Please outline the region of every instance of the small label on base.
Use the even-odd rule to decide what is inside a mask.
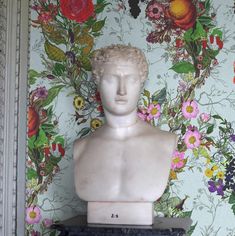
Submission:
[[[111,224],[120,224],[141,225],[153,225],[153,202],[88,202],[88,217],[87,219],[88,223]]]

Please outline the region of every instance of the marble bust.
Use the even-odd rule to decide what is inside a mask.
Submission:
[[[74,165],[75,185],[76,191],[79,197],[88,202],[88,223],[137,224],[152,224],[153,212],[153,202],[160,198],[166,187],[169,174],[172,155],[177,143],[177,137],[175,134],[161,130],[139,119],[137,113],[137,104],[145,81],[148,73],[148,66],[143,52],[137,48],[123,45],[113,45],[99,49],[95,51],[92,59],[93,77],[96,81],[101,98],[106,120],[106,123],[100,128],[89,136],[75,141],[74,144]]]

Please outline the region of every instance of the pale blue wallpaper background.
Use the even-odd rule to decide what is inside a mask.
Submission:
[[[176,165],[172,165],[169,186],[161,200],[156,203],[156,215],[175,217],[183,217],[190,216],[194,223],[188,235],[199,236],[235,236],[235,165],[234,161],[235,145],[235,17],[233,0],[189,1],[197,7],[197,21],[191,16],[197,36],[187,41],[185,34],[192,26],[185,28],[181,25],[170,28],[163,42],[156,42],[157,34],[153,44],[145,39],[152,32],[157,32],[158,26],[162,24],[163,28],[171,24],[167,21],[164,26],[161,14],[167,14],[162,11],[159,16],[154,14],[155,20],[150,20],[150,5],[154,5],[160,12],[164,5],[169,7],[170,1],[165,0],[153,1],[139,1],[140,12],[138,16],[131,15],[129,1],[94,1],[96,16],[92,22],[70,20],[58,5],[65,1],[36,0],[31,2],[30,68],[29,73],[28,145],[29,153],[27,160],[27,194],[26,219],[28,235],[57,235],[48,228],[52,222],[69,218],[86,212],[86,204],[77,198],[75,193],[73,177],[72,145],[74,140],[96,130],[104,121],[100,100],[90,76],[89,58],[94,49],[113,44],[130,44],[143,50],[149,63],[149,74],[140,103],[140,112],[146,120],[149,105],[161,104],[161,117],[148,121],[153,125],[158,125],[163,129],[177,133],[180,138],[177,152],[171,161]],[[193,118],[182,110],[181,105],[190,100],[192,108],[198,110]],[[185,138],[190,130],[201,143],[190,148]],[[198,46],[190,52],[185,49],[194,39]],[[191,62],[187,70],[178,66],[181,61]],[[171,20],[178,23],[172,15]],[[193,62],[189,57],[194,54]],[[192,88],[191,94],[185,94]],[[204,48],[203,39],[207,44]],[[182,5],[185,0],[180,0]]]

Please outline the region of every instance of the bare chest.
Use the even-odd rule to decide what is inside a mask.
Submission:
[[[169,167],[169,162],[170,156],[169,149],[164,147],[160,142],[158,143],[154,140],[149,139],[148,141],[137,138],[127,141],[91,140],[86,147],[86,149],[80,157],[75,166],[76,182],[77,187],[81,189],[80,191],[85,191],[89,192],[93,191],[97,193],[97,186],[103,190],[99,195],[109,196],[112,192],[112,196],[125,200],[126,197],[131,195],[134,187],[135,189],[135,193],[139,193],[138,199],[144,198],[144,194],[149,195],[148,191],[152,191],[165,179],[167,179]]]

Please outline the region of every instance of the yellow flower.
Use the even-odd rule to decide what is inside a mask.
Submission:
[[[91,120],[90,124],[93,129],[97,129],[101,127],[102,125],[102,121],[100,119],[96,118],[95,118]]]
[[[220,171],[217,173],[217,178],[222,179],[224,179],[224,172]]]
[[[214,171],[210,169],[206,169],[205,171],[205,175],[209,178],[211,178],[213,175]]]
[[[216,166],[215,164],[212,168],[213,171],[217,170],[218,168],[217,164]]]
[[[85,104],[83,97],[79,96],[75,96],[74,99],[73,104],[75,108],[75,109],[79,110],[83,108],[84,106],[84,102]]]

